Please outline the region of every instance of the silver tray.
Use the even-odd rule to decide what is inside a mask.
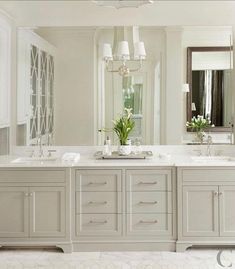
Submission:
[[[153,155],[152,151],[142,151],[142,153],[138,154],[130,153],[132,154],[126,155],[120,155],[118,151],[116,151],[112,152],[112,155],[108,156],[107,155],[103,155],[102,151],[97,151],[99,152],[96,152],[94,156],[95,156],[96,159],[115,160],[113,159],[142,159],[151,158]]]

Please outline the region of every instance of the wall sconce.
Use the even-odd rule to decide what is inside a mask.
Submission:
[[[194,102],[193,102],[191,106],[192,111],[196,111],[196,106]]]
[[[189,84],[183,84],[182,86],[182,90],[184,93],[188,93],[190,91],[189,86]]]

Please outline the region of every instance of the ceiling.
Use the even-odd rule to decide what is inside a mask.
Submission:
[[[0,8],[16,20],[17,25],[30,27],[51,26],[97,26],[120,25],[166,26],[189,25],[235,25],[235,1],[191,1],[187,0],[183,1],[169,1],[165,0],[159,1],[137,8],[129,8],[119,9],[103,7],[98,6],[90,0],[82,1],[78,0],[72,1],[24,1],[20,0],[16,1],[0,1]]]

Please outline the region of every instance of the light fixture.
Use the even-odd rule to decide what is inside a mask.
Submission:
[[[95,0],[91,1],[93,2],[99,6],[109,7],[113,7],[118,9],[123,8],[137,8],[141,6],[146,4],[150,4],[154,3],[154,0],[103,0],[105,1],[99,0]]]
[[[109,72],[116,72],[120,74],[118,75],[124,76],[128,76],[131,72],[135,72],[140,70],[142,66],[143,62],[146,58],[146,52],[144,42],[139,41],[139,27],[125,27],[123,28],[116,28],[114,32],[117,34],[114,37],[114,48],[116,48],[115,53],[112,52],[112,45],[107,43],[103,44],[103,59],[106,64],[106,70]],[[139,65],[135,68],[131,68],[127,66],[127,61],[131,61]],[[115,70],[113,67],[113,62],[121,62],[121,66]],[[133,51],[131,54],[130,51],[129,44]],[[120,36],[124,39],[125,40],[120,40]],[[130,40],[130,43],[127,41],[126,40]]]
[[[193,102],[191,106],[191,110],[194,111],[196,111],[196,106],[194,102]]]
[[[184,93],[188,93],[190,91],[189,86],[189,84],[183,84],[182,86],[182,90]]]

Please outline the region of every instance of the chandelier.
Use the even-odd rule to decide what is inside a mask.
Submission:
[[[111,44],[107,43],[103,44],[103,59],[105,62],[107,72],[115,72],[124,77],[129,75],[131,72],[135,72],[140,70],[143,64],[143,62],[146,58],[146,52],[144,42],[139,41],[139,28],[134,26],[131,30],[133,37],[128,36],[124,34],[122,37],[125,40],[118,40],[118,36],[114,37],[114,46],[116,49],[116,53],[113,53]],[[133,62],[137,64],[136,68],[131,68],[127,66],[129,61]],[[133,44],[131,44],[133,48],[133,53],[131,57],[129,46],[128,40]],[[121,65],[116,69],[113,68],[115,62],[121,62]],[[125,26],[123,29],[123,33],[127,33]]]
[[[121,8],[134,7],[138,8],[139,7],[146,4],[150,4],[154,2],[154,0],[103,0],[105,1],[99,0],[94,0],[92,1],[98,5],[98,6],[113,7],[118,9]]]

